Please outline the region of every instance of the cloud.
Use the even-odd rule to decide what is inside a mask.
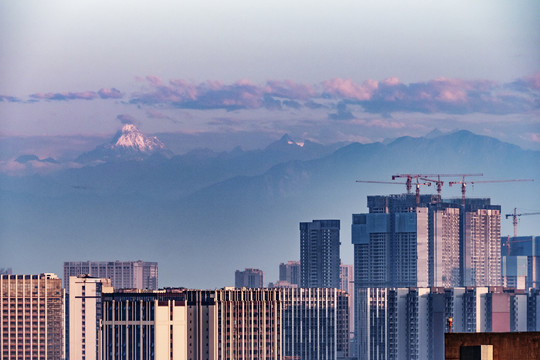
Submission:
[[[335,79],[329,80],[322,83],[324,93],[334,97],[361,100],[370,100],[378,87],[378,82],[374,80],[367,80],[361,85],[355,83],[350,79],[343,79],[337,78]]]
[[[284,106],[289,107],[295,109],[299,109],[303,106],[297,101],[293,100],[283,100],[283,102],[282,102]]]
[[[219,81],[208,81],[198,84],[181,79],[172,80],[167,84],[157,77],[146,77],[151,90],[135,94],[131,98],[131,103],[148,104],[168,104],[174,107],[204,110],[209,109],[218,109],[235,110],[264,108],[271,110],[299,109],[303,107],[314,109],[326,106],[320,103],[334,102],[333,106],[342,101],[360,105],[368,112],[386,114],[393,112],[408,112],[462,114],[475,112],[497,114],[505,114],[526,111],[539,107],[539,93],[534,90],[540,81],[540,76],[535,75],[507,84],[499,84],[485,80],[473,80],[451,79],[442,77],[427,81],[407,84],[401,83],[397,77],[391,77],[381,81],[367,80],[362,83],[357,83],[350,79],[335,78],[316,85],[301,84],[288,80],[269,80],[262,87],[244,79],[228,85]],[[351,119],[353,115],[341,109],[337,112],[329,115],[331,119]]]
[[[269,80],[262,84],[256,84],[246,79],[230,83],[214,80],[197,83],[183,79],[174,79],[166,81],[157,76],[151,75],[137,78],[137,82],[143,84],[138,91],[127,95],[115,88],[102,88],[98,91],[37,93],[30,95],[28,100],[20,100],[10,95],[0,95],[0,102],[35,102],[39,101],[100,100],[127,98],[129,104],[146,105],[182,109],[206,110],[219,109],[228,111],[258,109],[277,111],[299,111],[303,109],[308,111],[326,108],[336,108],[338,112],[328,115],[332,119],[353,119],[352,113],[337,108],[339,103],[360,105],[365,112],[386,115],[397,112],[435,114],[433,113],[456,114],[478,113],[489,114],[516,114],[540,109],[540,74],[534,74],[508,83],[498,83],[487,80],[468,80],[441,77],[423,82],[403,83],[396,77],[390,77],[380,81],[369,79],[361,83],[356,82],[351,79],[335,78],[314,85],[299,83],[289,80]],[[148,113],[149,118],[158,118],[157,114]]]
[[[174,123],[180,123],[179,121],[154,109],[150,109],[152,108],[146,110],[146,114],[148,118],[155,119],[161,119],[168,120]]]
[[[355,118],[353,114],[348,110],[346,104],[342,102],[340,102],[337,106],[337,112],[335,113],[331,113],[328,115],[329,119],[334,120],[350,120]]]
[[[537,73],[530,76],[522,77],[524,78],[516,79],[513,83],[507,84],[505,88],[515,91],[526,93],[536,93],[540,92],[540,73]]]
[[[114,99],[118,99],[123,97],[125,95],[118,90],[114,88],[108,89],[110,88],[103,88],[98,91],[98,95],[103,99],[110,99],[108,98]]]
[[[59,101],[82,100],[109,99],[120,99],[125,95],[116,88],[102,88],[96,92],[94,91],[70,92],[58,92],[36,93],[29,95],[30,99],[29,102],[33,102],[41,100],[52,101]],[[0,99],[1,101],[1,94]]]
[[[246,108],[258,108],[265,105],[264,93],[262,89],[246,80],[241,80],[232,84],[228,85],[218,81],[208,81],[203,83],[197,84],[181,79],[171,80],[168,85],[164,85],[162,81],[158,81],[151,76],[148,81],[152,87],[152,91],[135,93],[131,100],[132,103],[143,104],[158,104],[167,103],[175,107],[193,109],[225,109],[230,110]]]
[[[121,123],[122,124],[136,124],[137,122],[136,118],[128,114],[119,114],[118,116],[117,114],[117,118]]]
[[[98,93],[91,91],[86,91],[82,92],[74,92],[52,93],[38,93],[30,95],[31,98],[41,100],[56,100],[60,101],[75,100],[92,100],[98,98]]]
[[[10,102],[21,102],[21,100],[13,96],[4,95],[0,94],[0,102],[5,102],[3,101]]]
[[[528,136],[529,140],[536,143],[540,143],[540,133],[529,133]]]
[[[290,80],[283,81],[268,81],[264,88],[264,92],[269,95],[276,97],[281,97],[289,99],[302,100],[307,100],[315,96],[316,93],[314,87],[309,85],[296,83]]]

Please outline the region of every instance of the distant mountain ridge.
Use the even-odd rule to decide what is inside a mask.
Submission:
[[[227,152],[198,150],[170,157],[154,154],[140,159],[117,159],[48,174],[19,177],[0,174],[0,232],[2,243],[0,262],[12,266],[17,262],[58,264],[60,270],[68,249],[92,258],[109,258],[111,253],[121,253],[124,258],[148,258],[160,262],[160,284],[198,287],[220,287],[232,284],[234,270],[254,266],[263,269],[274,280],[278,263],[298,257],[298,222],[320,218],[336,218],[342,221],[342,257],[344,264],[353,262],[349,235],[351,214],[366,211],[366,195],[404,193],[406,186],[399,184],[359,184],[356,179],[390,181],[392,173],[484,173],[483,179],[535,178],[535,182],[499,184],[481,184],[467,187],[467,197],[487,196],[505,212],[515,208],[537,209],[540,202],[540,151],[524,150],[517,146],[464,130],[424,137],[402,137],[387,143],[325,145],[296,141],[286,136],[260,150],[244,151],[239,147]],[[459,187],[444,186],[442,194],[444,198],[461,196]],[[194,273],[206,275],[204,282],[193,283]],[[421,188],[421,193],[435,193],[434,186]],[[525,232],[528,219],[523,219],[520,225]],[[21,254],[21,247],[37,250]],[[230,248],[243,249],[231,255]]]

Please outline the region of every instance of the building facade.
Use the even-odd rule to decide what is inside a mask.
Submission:
[[[500,219],[501,210],[499,206],[490,204],[490,199],[466,199],[466,203],[465,207],[462,211],[461,245],[462,247],[461,254],[463,281],[463,286],[502,286],[501,267]]]
[[[358,292],[359,314],[360,321],[358,325],[359,360],[370,359],[444,359],[444,334],[450,332],[470,333],[487,332],[519,332],[540,330],[537,314],[539,295],[537,290],[529,292],[499,287],[474,287],[438,288],[364,288]]]
[[[355,250],[355,283],[359,287],[419,287],[434,286],[441,287],[464,286],[501,286],[500,206],[490,204],[490,199],[467,199],[464,207],[456,200],[441,201],[440,197],[435,195],[421,195],[418,204],[415,196],[408,194],[383,196],[368,196],[369,214],[353,214],[352,239]]]
[[[123,289],[125,288],[158,290],[158,262],[147,262],[139,260],[137,261],[116,261],[112,262],[102,261],[82,261],[64,262],[64,287],[69,294],[69,278],[72,276],[77,276],[81,274],[87,274],[94,277],[111,279],[112,286],[116,289]]]
[[[353,214],[352,235],[352,242],[354,246],[354,253],[355,284],[357,288],[364,287],[391,287],[428,286],[430,265],[429,252],[429,230],[430,220],[429,205],[437,201],[438,197],[431,195],[422,195],[418,205],[414,195],[403,194],[386,196],[368,196],[368,202],[369,214]]]
[[[102,359],[149,359],[198,360],[202,359],[269,360],[302,358],[308,360],[338,359],[348,356],[347,294],[339,289],[273,289],[225,288],[218,290],[202,290],[170,289],[155,291],[143,291],[127,290],[103,294],[103,317],[99,347]]]
[[[301,267],[300,280],[300,287],[307,288],[313,287],[318,288],[326,287],[335,288],[340,288],[339,268],[340,264],[340,220],[314,220],[311,222],[304,222],[300,223],[300,263]]]
[[[103,295],[104,317],[102,332],[102,359],[172,359],[176,360],[193,359],[281,359],[281,339],[279,290],[269,289],[242,289],[227,288],[220,290],[197,290],[175,289],[151,292],[126,292]]]
[[[99,330],[102,319],[102,296],[103,292],[113,292],[110,279],[93,278],[87,275],[79,275],[76,277],[72,276],[69,280],[70,284],[69,303],[68,329],[66,340],[67,347],[66,352],[67,358],[85,360],[96,360],[99,349]]]
[[[279,266],[279,281],[285,281],[292,285],[300,286],[300,261],[289,261],[286,263],[281,263]]]
[[[348,294],[344,291],[332,288],[293,288],[281,290],[283,352],[283,357],[289,359],[321,360],[349,358],[349,349]]]
[[[460,266],[460,210],[458,206],[454,204],[442,203],[437,203],[429,205],[429,233],[428,237],[429,241],[428,247],[429,257],[429,285],[439,287],[450,287],[461,286],[462,282]]]
[[[238,288],[246,287],[247,288],[264,288],[264,272],[259,269],[247,268],[243,271],[237,270],[235,272],[235,287]]]
[[[63,328],[64,318],[64,296],[61,279],[53,274],[43,274],[39,275],[0,275],[0,313],[2,314],[0,326],[0,358],[7,360],[31,359],[46,360],[60,360],[64,358]]]
[[[533,288],[540,288],[540,236],[525,236],[511,237],[501,237],[501,247],[502,269],[503,285],[519,287],[524,289]]]
[[[350,337],[352,337],[354,332],[354,276],[353,265],[340,264],[340,289],[348,293],[349,297],[348,299],[349,305],[349,310],[348,314],[349,318],[349,327]]]

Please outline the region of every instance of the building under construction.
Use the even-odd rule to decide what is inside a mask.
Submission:
[[[355,250],[355,283],[358,288],[367,287],[416,287],[439,286],[445,287],[464,286],[501,286],[500,221],[501,206],[491,204],[489,199],[466,199],[465,206],[461,205],[461,200],[441,200],[440,195],[421,195],[419,198],[411,194],[382,196],[367,196],[369,214],[353,214],[352,239]]]

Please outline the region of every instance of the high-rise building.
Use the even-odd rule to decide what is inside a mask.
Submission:
[[[110,279],[95,278],[87,275],[79,275],[76,277],[72,276],[69,280],[70,284],[69,303],[69,331],[67,353],[67,358],[85,360],[94,360],[98,358],[97,356],[99,348],[99,330],[102,319],[102,294],[105,292],[113,292]]]
[[[334,360],[347,357],[348,346],[347,315],[347,294],[339,289],[323,288],[297,289],[247,289],[225,288],[218,290],[204,290],[170,289],[154,291],[126,290],[103,294],[103,319],[101,331],[101,356],[103,360],[120,359],[154,359],[158,360],[235,359],[241,360],[264,359],[275,360],[279,359]]]
[[[379,360],[444,359],[444,334],[448,332],[503,332],[538,331],[537,303],[540,298],[536,290],[529,293],[500,287],[415,288],[361,288],[357,294],[358,300],[359,321],[357,334],[359,346],[358,360],[374,359]]]
[[[306,222],[300,222],[300,261],[301,265],[300,284],[302,288],[318,287],[340,288],[339,272],[340,260],[340,220],[314,220],[310,223]]]
[[[281,308],[283,359],[303,359],[308,360],[331,359],[343,359],[349,357],[349,347],[348,294],[344,291],[333,288],[290,288],[281,290]]]
[[[368,196],[369,214],[353,214],[352,241],[354,245],[355,295],[367,288],[408,288],[471,286],[501,286],[500,253],[500,206],[490,205],[490,199],[466,199],[465,205],[461,205],[461,200],[448,200],[442,201],[438,195],[421,195],[417,201],[416,196],[408,194],[383,196]],[[362,327],[364,320],[358,310],[361,303],[357,299],[355,307],[355,329],[359,350],[368,345],[362,341]],[[370,347],[371,356],[379,351],[374,347]],[[378,292],[374,301],[378,301]]]
[[[495,286],[502,285],[501,268],[500,218],[501,209],[499,205],[490,205],[490,199],[466,199],[466,204],[461,216],[461,253],[463,284],[465,286]]]
[[[540,288],[540,236],[525,236],[511,237],[501,237],[501,253],[502,269],[503,285],[525,289],[532,288]]]
[[[53,274],[42,274],[40,275],[0,275],[0,311],[2,315],[0,325],[0,358],[7,360],[31,359],[46,360],[60,360],[64,358],[63,330],[64,316],[63,302],[64,296],[61,279]]]
[[[353,265],[340,264],[340,289],[348,293],[349,295],[348,299],[349,317],[349,332],[351,338],[354,332],[354,278]]]
[[[136,261],[82,261],[64,262],[64,287],[69,294],[69,277],[84,274],[99,278],[107,278],[111,279],[112,286],[116,289],[121,289],[128,288],[157,290],[158,286],[158,262],[147,262],[140,260]]]
[[[386,196],[368,196],[369,214],[353,214],[352,241],[354,245],[355,258],[354,263],[356,287],[405,287],[416,286],[423,287],[428,286],[429,280],[429,204],[435,203],[438,197],[430,195],[422,195],[418,205],[414,195],[403,194]]]
[[[143,292],[121,292],[103,295],[104,318],[102,332],[102,359],[171,359],[175,360],[218,359],[281,359],[281,308],[279,300],[279,289],[240,289],[227,288],[220,290],[201,290],[169,289],[165,291]]]
[[[300,261],[289,261],[286,263],[281,263],[279,266],[279,281],[285,281],[292,285],[300,286]]]
[[[464,286],[501,286],[500,253],[500,206],[491,205],[489,199],[466,199],[466,206],[461,206],[459,201],[441,201],[437,195],[421,195],[418,204],[414,195],[404,194],[384,196],[368,196],[369,214],[353,214],[352,239],[355,250],[355,284],[359,287]]]
[[[441,203],[429,204],[429,232],[428,236],[429,240],[428,248],[429,256],[429,285],[439,287],[453,287],[462,285],[460,266],[460,208],[455,204]]]
[[[235,272],[235,287],[238,288],[246,287],[247,288],[264,288],[264,272],[259,269],[247,268],[243,271],[237,270]]]

